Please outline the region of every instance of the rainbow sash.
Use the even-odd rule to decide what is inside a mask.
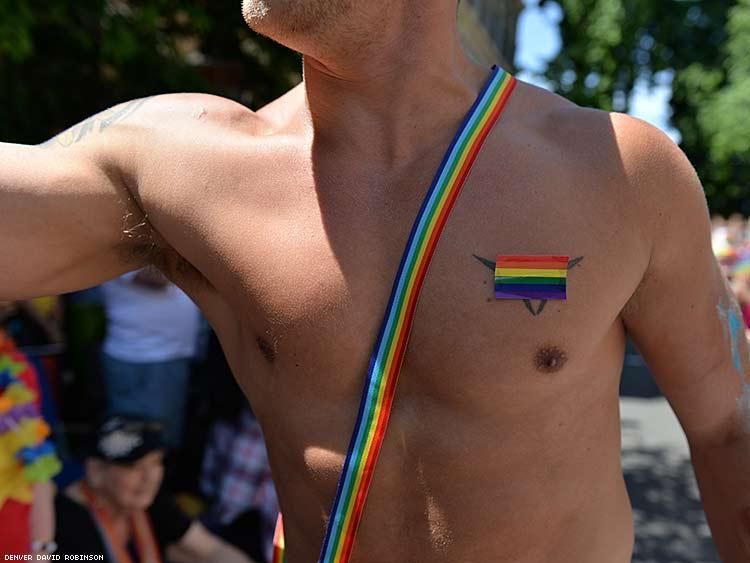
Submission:
[[[484,142],[500,116],[516,84],[515,77],[494,66],[491,75],[448,150],[427,194],[411,232],[399,268],[371,361],[355,427],[339,482],[319,561],[323,563],[347,563],[351,555],[375,466],[383,441],[394,397],[397,379],[405,354],[419,295],[430,263],[445,224]],[[274,561],[284,561],[283,549],[276,549]]]

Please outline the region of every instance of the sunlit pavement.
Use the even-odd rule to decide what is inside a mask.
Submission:
[[[633,563],[720,563],[712,542],[701,504],[685,438],[666,400],[662,398],[629,398],[621,398],[622,440],[622,461],[625,478],[633,507],[636,541]]]

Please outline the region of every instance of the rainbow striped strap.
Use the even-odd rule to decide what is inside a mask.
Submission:
[[[370,364],[369,371],[353,434],[338,486],[320,558],[320,563],[345,563],[349,561],[378,455],[384,438],[394,396],[397,379],[404,357],[420,291],[437,244],[444,227],[482,145],[500,116],[516,84],[516,80],[509,74],[494,66],[492,73],[447,152],[423,203],[410,235],[398,272]]]
[[[271,563],[285,563],[286,560],[285,555],[285,542],[282,513],[278,513],[273,540],[273,550]]]

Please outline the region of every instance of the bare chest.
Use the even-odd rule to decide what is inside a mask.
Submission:
[[[619,312],[637,284],[637,274],[631,266],[634,251],[626,228],[616,218],[614,203],[603,203],[601,197],[564,184],[550,189],[537,179],[501,178],[489,167],[479,168],[467,183],[440,239],[421,293],[403,371],[409,375],[399,391],[475,408],[487,403],[487,396],[512,396],[519,388],[544,390],[580,379],[600,357],[618,323]],[[313,197],[301,196],[271,209],[250,226],[222,220],[206,231],[205,244],[216,247],[207,253],[220,263],[212,268],[228,273],[229,302],[243,327],[243,357],[238,363],[254,375],[243,378],[250,395],[268,395],[302,405],[319,396],[348,401],[359,395],[405,245],[424,193],[415,190],[413,196],[358,200],[355,195],[326,197],[324,188]],[[499,256],[561,255],[569,257],[566,300],[495,299],[495,264]]]

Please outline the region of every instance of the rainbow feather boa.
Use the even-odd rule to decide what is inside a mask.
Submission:
[[[0,509],[9,498],[25,504],[31,503],[33,498],[32,487],[34,483],[47,481],[60,471],[61,465],[55,453],[54,447],[49,440],[50,428],[41,417],[36,404],[36,394],[23,380],[36,376],[34,368],[4,332],[0,329]]]

